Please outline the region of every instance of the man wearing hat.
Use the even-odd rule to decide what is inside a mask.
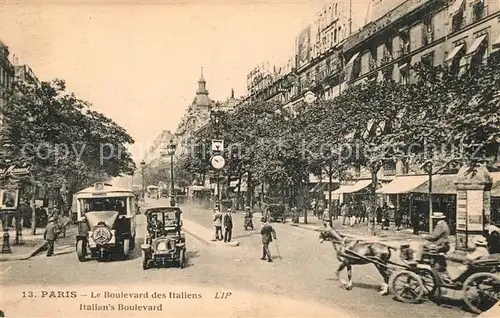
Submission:
[[[490,254],[500,254],[500,228],[497,226],[493,224],[487,224],[485,228],[485,233],[487,240]]]
[[[47,257],[48,257],[52,256],[54,252],[54,245],[60,232],[59,233],[59,228],[56,224],[54,215],[48,218],[48,223],[45,230],[44,237],[46,241],[47,255],[46,253]]]
[[[271,254],[269,250],[269,244],[273,241],[273,237],[275,240],[277,239],[275,230],[272,227],[269,223],[268,223],[266,218],[262,218],[261,220],[262,224],[261,234],[263,247],[263,252],[261,260],[266,260],[266,256],[268,262],[272,262],[272,258]]]
[[[224,232],[224,241],[225,243],[229,243],[231,240],[233,224],[231,212],[231,208],[228,208],[225,215],[224,214],[223,222],[225,231]]]
[[[215,235],[214,236],[214,241],[218,240],[222,240],[223,235],[222,232],[222,214],[219,210],[218,208],[214,208],[213,220],[214,230]]]
[[[430,242],[428,242],[421,246],[420,255],[421,258],[424,249],[436,248],[440,252],[446,253],[450,250],[449,242],[448,238],[450,234],[450,229],[447,223],[446,223],[444,214],[436,211],[433,215],[433,219],[437,219],[438,221],[433,231],[430,235],[423,235],[423,238]]]

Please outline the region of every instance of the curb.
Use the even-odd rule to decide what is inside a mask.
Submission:
[[[17,255],[13,253],[11,254],[0,254],[0,262],[16,261],[23,260],[27,260],[35,256],[44,248],[45,244],[45,240],[41,239],[42,241],[36,245],[35,246],[32,250],[31,252],[23,254]],[[77,228],[71,228],[66,231],[66,238],[73,235],[76,235],[77,231]]]

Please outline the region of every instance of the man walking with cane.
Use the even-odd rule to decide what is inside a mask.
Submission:
[[[272,258],[271,254],[269,250],[269,244],[273,241],[273,237],[276,241],[277,240],[276,233],[272,226],[268,223],[266,218],[262,218],[261,220],[262,224],[261,235],[262,236],[263,252],[261,260],[266,260],[266,256],[268,262],[272,262]]]

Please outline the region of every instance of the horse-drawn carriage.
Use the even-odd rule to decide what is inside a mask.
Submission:
[[[451,279],[447,273],[446,268],[447,258],[444,252],[434,249],[424,249],[422,259],[417,262],[402,258],[406,261],[407,267],[403,269],[393,271],[389,279],[389,287],[393,295],[400,301],[412,303],[418,303],[425,297],[432,299],[439,303],[444,289],[457,291],[461,291],[463,301],[472,312],[479,313],[488,310],[496,304],[500,299],[500,255],[493,255],[473,261],[463,260],[464,269],[458,277]],[[410,248],[407,244],[401,247],[401,255],[407,255],[406,250]]]
[[[425,297],[440,303],[443,289],[462,290],[462,300],[472,312],[479,313],[491,309],[500,299],[500,259],[493,256],[488,259],[482,259],[466,263],[466,268],[458,277],[452,280],[445,275],[446,257],[444,251],[434,250],[424,250],[421,260],[413,261],[408,255],[413,254],[408,244],[403,244],[400,248],[401,263],[390,262],[391,250],[397,249],[379,242],[369,242],[345,237],[332,228],[328,228],[320,233],[321,242],[331,240],[337,253],[337,257],[341,263],[337,271],[337,278],[343,269],[347,268],[349,282],[343,283],[347,289],[352,288],[352,265],[374,264],[384,279],[382,294],[387,294],[387,287],[398,300],[409,303],[418,303]]]

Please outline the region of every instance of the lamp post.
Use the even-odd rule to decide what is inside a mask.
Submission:
[[[170,205],[175,208],[176,202],[175,195],[174,174],[174,167],[173,165],[174,157],[176,150],[176,145],[173,140],[170,140],[170,142],[167,146],[167,153],[170,157]]]
[[[144,174],[145,166],[146,164],[144,160],[142,160],[140,164],[141,166],[142,182],[141,180],[142,186],[142,193],[141,198],[144,202],[145,200],[145,191]]]

